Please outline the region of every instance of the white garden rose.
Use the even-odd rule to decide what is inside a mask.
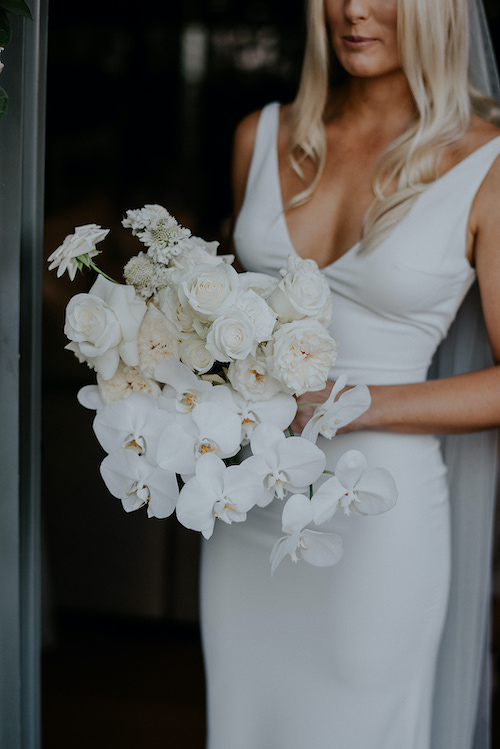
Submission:
[[[174,326],[154,304],[150,303],[139,330],[138,337],[139,362],[140,368],[147,377],[153,378],[156,365],[167,356],[180,357],[179,349],[178,332]]]
[[[137,343],[137,336],[140,324],[146,311],[146,303],[138,298],[132,286],[116,284],[99,276],[88,294],[78,294],[71,299],[67,307],[64,331],[71,342],[66,348],[73,351],[81,361],[87,361],[91,367],[95,368],[103,379],[110,379],[116,371],[120,358],[129,366],[136,366],[139,362],[139,355]]]
[[[281,323],[287,323],[307,317],[324,319],[327,306],[331,297],[331,293],[327,282],[323,274],[319,271],[316,263],[313,260],[290,256],[288,260],[288,266],[276,288],[269,298],[268,303],[276,312]]]
[[[99,389],[99,393],[104,404],[107,404],[117,400],[125,400],[133,393],[145,393],[157,398],[161,395],[161,388],[154,379],[146,377],[139,368],[127,366],[121,361],[114,375],[109,379],[105,380],[98,373],[97,380]]]
[[[237,273],[233,267],[223,262],[216,265],[208,264],[198,265],[187,271],[178,285],[179,300],[185,309],[190,308],[200,319],[213,321],[227,308],[233,306],[237,298],[239,285]]]
[[[269,358],[270,374],[283,383],[290,393],[298,395],[308,391],[317,391],[324,388],[327,380],[329,371],[335,361],[337,353],[337,345],[327,331],[317,320],[307,319],[292,322],[284,325],[274,334],[273,342],[265,348]]]
[[[209,371],[215,363],[215,359],[206,346],[205,340],[194,333],[187,336],[180,344],[180,358],[183,363],[191,369],[199,374],[203,374]]]
[[[262,401],[269,400],[281,390],[281,384],[273,377],[269,374],[268,361],[263,352],[259,351],[256,356],[249,356],[240,360],[236,360],[229,365],[227,373],[228,378],[234,389],[243,395],[245,399],[252,401]]]
[[[255,326],[256,334],[256,339],[259,343],[267,340],[271,337],[276,321],[276,315],[267,303],[256,293],[252,290],[247,290],[239,293],[235,306],[245,312]]]
[[[244,359],[256,349],[255,333],[255,326],[245,313],[237,308],[231,308],[227,313],[217,318],[210,328],[206,341],[206,347],[219,362],[229,362],[238,359]]]

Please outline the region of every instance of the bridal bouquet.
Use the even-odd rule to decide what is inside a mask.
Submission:
[[[332,316],[332,299],[326,280],[313,261],[290,256],[278,279],[261,273],[237,273],[232,265],[233,257],[217,255],[218,242],[206,242],[183,227],[160,205],[147,205],[141,209],[128,211],[123,222],[145,247],[124,266],[125,284],[117,283],[101,272],[92,260],[100,251],[95,247],[110,231],[93,224],[78,227],[48,259],[58,276],[67,271],[71,279],[86,266],[99,274],[89,293],[76,294],[67,305],[64,331],[70,342],[66,347],[96,372],[97,384],[83,387],[77,396],[81,404],[95,410],[94,433],[107,454],[101,465],[101,474],[110,493],[119,499],[127,512],[146,506],[149,517],[166,518],[175,512],[181,524],[210,538],[217,520],[225,523],[244,522],[252,506],[264,507],[276,498],[287,500],[283,508],[283,534],[270,553],[272,573],[286,555],[321,567],[336,564],[342,555],[342,539],[335,533],[316,530],[340,508],[346,513],[378,514],[392,508],[397,496],[393,479],[385,469],[368,467],[363,455],[353,449],[342,456],[333,471],[325,470],[326,456],[316,443],[319,434],[331,440],[337,430],[369,408],[370,396],[365,385],[347,389],[345,377],[338,378],[327,401],[319,405],[300,436],[294,435],[290,427],[298,408],[295,396],[324,389],[338,349],[327,328]],[[236,457],[245,444],[250,448],[248,457]]]

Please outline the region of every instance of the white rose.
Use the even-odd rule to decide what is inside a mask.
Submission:
[[[262,342],[267,340],[271,337],[276,321],[276,315],[267,303],[257,294],[252,290],[246,290],[239,294],[235,306],[246,313],[254,325],[256,330],[256,338],[257,342]]]
[[[191,334],[182,341],[180,347],[180,357],[182,362],[191,369],[199,374],[203,374],[207,372],[211,369],[215,362],[213,355],[209,352],[205,344],[205,341],[195,334]]]
[[[227,373],[228,378],[234,389],[243,395],[245,399],[252,401],[266,401],[270,399],[281,390],[281,383],[269,374],[268,362],[264,354],[261,352],[254,356],[249,356],[244,359],[234,361],[229,365]]]
[[[206,347],[218,361],[225,362],[246,358],[256,346],[255,337],[255,326],[244,312],[236,308],[231,308],[228,312],[215,320],[207,334]]]
[[[99,225],[93,224],[87,224],[82,226],[76,227],[74,233],[66,237],[62,245],[49,256],[48,261],[50,263],[49,270],[57,269],[57,277],[60,277],[67,269],[70,280],[74,280],[78,267],[78,258],[83,258],[86,256],[88,260],[101,253],[96,248],[96,244],[104,239],[109,232],[109,229],[103,229]]]
[[[172,323],[158,310],[154,304],[150,303],[139,330],[138,337],[139,362],[140,368],[147,377],[153,378],[155,369],[158,363],[168,356],[179,358],[179,351],[178,332]]]
[[[239,276],[240,287],[244,289],[250,289],[252,290],[264,299],[268,300],[268,298],[278,285],[278,279],[263,273],[249,272],[245,272],[238,275]]]
[[[332,293],[324,276],[318,269],[317,265],[313,260],[290,257],[288,261],[288,268],[280,272],[284,275],[276,289],[269,298],[268,302],[278,315],[280,323],[286,323],[306,317],[323,318]]]
[[[193,314],[189,308],[185,309],[181,303],[178,296],[177,291],[172,288],[168,287],[160,291],[158,297],[158,303],[161,311],[175,326],[180,333],[188,333],[193,331]]]
[[[138,298],[132,286],[116,284],[99,276],[88,294],[78,294],[70,300],[66,310],[65,334],[72,342],[65,347],[74,352],[80,360],[86,361],[105,379],[110,379],[116,371],[120,358],[129,366],[136,366],[139,362],[139,354],[137,344],[137,336],[140,324],[146,311],[146,303]]]
[[[329,371],[335,362],[337,351],[337,345],[326,330],[316,319],[306,319],[285,324],[275,333],[273,343],[266,347],[266,352],[269,356],[270,370],[271,374],[285,385],[292,394],[299,395],[308,391],[316,391],[324,388],[327,380]]]
[[[186,269],[201,264],[217,264],[224,261],[222,257],[217,256],[217,249],[220,243],[216,241],[208,242],[199,237],[192,236],[182,241],[180,254],[171,260],[172,266],[182,269]]]
[[[223,262],[216,265],[208,264],[200,264],[187,271],[180,282],[178,288],[179,300],[184,308],[191,308],[196,315],[202,319],[213,320],[225,309],[232,306],[236,302],[238,291],[238,275],[233,267]]]

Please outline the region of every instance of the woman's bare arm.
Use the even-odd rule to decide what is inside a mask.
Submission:
[[[497,159],[479,190],[473,205],[469,225],[471,246],[475,263],[481,296],[482,306],[495,366],[479,371],[442,379],[413,384],[378,386],[369,386],[373,403],[367,412],[343,429],[344,432],[363,429],[411,433],[460,433],[500,427],[500,159]],[[309,393],[299,398],[299,402],[323,402],[328,396],[332,386],[328,383],[327,388],[319,393]],[[311,414],[310,409],[300,408],[295,424],[296,431],[300,431]]]

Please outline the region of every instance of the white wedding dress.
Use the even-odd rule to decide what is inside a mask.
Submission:
[[[436,665],[448,606],[451,568],[451,532],[447,474],[438,440],[435,436],[358,432],[319,442],[332,469],[340,455],[352,447],[363,451],[370,465],[386,467],[396,479],[399,495],[397,506],[381,516],[334,516],[327,529],[337,531],[344,540],[344,556],[335,567],[320,569],[285,559],[271,579],[268,554],[281,533],[281,503],[278,499],[265,509],[254,508],[245,523],[228,526],[218,522],[213,538],[204,543],[202,571],[202,619],[208,695],[209,749],[431,749],[458,749],[431,737]],[[500,138],[493,139],[429,186],[385,241],[375,251],[359,253],[357,245],[324,270],[334,297],[332,333],[340,348],[332,379],[345,372],[349,383],[388,384],[423,381],[437,347],[445,336],[475,276],[465,257],[466,226],[473,198],[500,149]],[[265,107],[260,118],[244,204],[236,225],[235,238],[239,259],[248,270],[276,274],[294,252],[282,208],[277,157],[278,103]]]

